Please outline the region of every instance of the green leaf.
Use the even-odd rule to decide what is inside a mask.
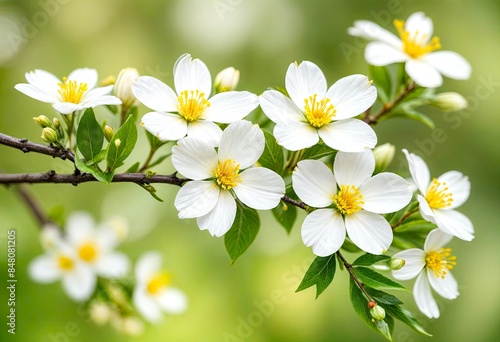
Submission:
[[[151,148],[155,150],[157,149],[164,144],[168,142],[163,142],[156,137],[156,136],[152,134],[148,131],[144,131],[146,132],[146,136],[150,145]]]
[[[387,255],[375,255],[367,253],[366,253],[355,260],[352,265],[355,266],[370,266],[374,264],[375,263],[382,261],[387,261],[391,259],[391,257]]]
[[[148,166],[148,168],[151,168],[159,164],[172,155],[172,153],[168,153],[159,157]]]
[[[370,287],[381,290],[404,290],[410,292],[410,291],[400,284],[392,280],[369,268],[365,267],[356,267],[353,271],[356,277],[363,283]]]
[[[433,336],[427,332],[413,315],[411,312],[401,305],[388,305],[383,307],[386,311],[386,314],[389,314],[407,325],[416,331],[424,335],[429,336]]]
[[[290,233],[297,217],[297,209],[294,205],[289,205],[283,202],[280,202],[277,207],[273,208],[272,211],[273,215],[283,228],[289,233]]]
[[[378,94],[383,103],[389,102],[392,96],[392,81],[391,76],[387,68],[382,66],[377,66],[369,65],[369,74],[370,78],[374,81],[375,85],[379,91],[378,90]]]
[[[160,202],[164,202],[163,201],[161,198],[156,195],[156,191],[158,191],[152,185],[148,184],[137,184],[139,185],[151,194],[152,197],[156,200]]]
[[[404,118],[417,121],[423,124],[432,129],[435,127],[433,120],[426,115],[415,110],[411,109],[406,109],[400,108],[392,111],[386,115],[381,118],[381,121],[390,118]]]
[[[284,158],[283,149],[277,142],[275,137],[270,133],[265,130],[261,130],[264,132],[265,142],[265,147],[259,161],[262,166],[281,174],[284,167]]]
[[[100,153],[103,145],[104,137],[104,133],[101,127],[95,118],[94,112],[92,108],[87,108],[80,120],[77,130],[76,139],[78,149],[86,161],[95,161]]]
[[[341,247],[341,249],[351,253],[356,253],[361,252],[361,248],[360,250],[353,242],[346,238],[344,242]]]
[[[368,300],[364,296],[361,290],[357,286],[351,277],[349,285],[350,299],[355,312],[362,321],[368,326],[375,331],[379,333],[385,337],[390,341],[392,341],[391,333],[387,334],[390,330],[386,325],[385,321],[381,321],[378,325],[371,315],[368,306]]]
[[[316,284],[316,298],[329,286],[333,279],[335,274],[336,268],[336,261],[335,254],[331,255],[326,257],[316,257],[310,266],[305,275],[302,281],[299,285],[296,291],[297,292],[304,290]]]
[[[412,232],[418,231],[422,231],[425,233],[424,234],[429,232],[431,230],[436,227],[436,225],[432,223],[425,220],[417,219],[407,222],[406,222],[395,228],[394,227],[394,232],[402,233],[407,232],[414,231]]]
[[[125,173],[135,173],[139,170],[140,164],[140,162],[137,162],[135,163],[126,170]]]
[[[328,156],[335,155],[336,151],[325,145],[317,144],[307,149],[305,149],[305,150],[300,159],[300,160],[313,159],[319,159]]]
[[[231,265],[235,262],[237,258],[245,252],[254,240],[259,230],[260,222],[258,214],[256,210],[249,208],[238,202],[237,203],[237,210],[234,222],[230,229],[225,235],[225,247],[231,259]]]
[[[131,153],[136,143],[137,139],[137,129],[134,121],[132,116],[129,116],[125,123],[117,130],[113,137],[108,146],[107,158],[106,158],[109,170],[113,171],[123,164],[125,160]],[[119,141],[119,144],[116,142]]]
[[[75,157],[75,167],[82,172],[89,173],[93,175],[97,180],[109,186],[113,177],[113,174],[105,173],[101,170],[99,168],[97,165],[93,165],[89,166],[85,163],[85,161],[76,156]]]
[[[393,295],[387,293],[382,291],[377,290],[367,286],[363,287],[367,293],[378,303],[390,305],[396,305],[403,304],[398,298]]]
[[[375,325],[377,330],[385,337],[390,341],[392,341],[392,339],[391,330],[389,326],[385,321],[385,319],[383,320],[375,320]]]

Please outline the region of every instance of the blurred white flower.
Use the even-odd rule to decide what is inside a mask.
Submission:
[[[184,293],[176,288],[170,286],[170,277],[166,272],[162,270],[162,264],[161,255],[156,252],[147,252],[140,257],[135,267],[136,285],[133,294],[133,303],[141,315],[147,320],[153,323],[158,322],[162,316],[162,310],[168,313],[177,314],[184,312],[187,306],[187,299]]]
[[[238,84],[240,75],[239,70],[237,70],[233,67],[228,67],[219,72],[216,76],[214,82],[214,86],[216,93],[235,90]]]

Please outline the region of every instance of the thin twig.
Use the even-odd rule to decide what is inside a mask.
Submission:
[[[46,225],[52,222],[44,213],[34,198],[25,187],[21,185],[22,186],[16,186],[15,188],[22,199],[33,214],[42,228]]]
[[[310,209],[310,207],[306,204],[303,202],[298,201],[291,198],[286,195],[285,195],[280,199],[284,202],[291,204],[304,210],[309,211]]]
[[[356,284],[361,291],[362,291],[369,301],[374,301],[374,299],[366,292],[365,288],[365,284],[360,281],[356,276],[354,273],[352,265],[346,261],[346,260],[343,256],[340,251],[335,252],[342,261],[350,276]]]
[[[1,133],[0,134],[0,144],[18,149],[25,153],[34,152],[43,154],[51,156],[55,158],[60,158],[64,160],[69,160],[74,163],[74,154],[70,151],[58,148],[52,146],[48,146],[28,141],[27,139],[21,139],[17,138]]]

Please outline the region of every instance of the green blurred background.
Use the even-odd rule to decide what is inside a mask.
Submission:
[[[230,64],[241,71],[240,88],[260,93],[270,86],[283,86],[286,68],[293,61],[312,60],[322,68],[331,84],[338,78],[355,73],[368,73],[362,52],[364,44],[346,34],[346,29],[357,19],[372,20],[393,31],[393,18],[405,19],[413,12],[422,10],[434,20],[434,28],[445,49],[457,51],[471,62],[474,73],[469,81],[445,80],[442,91],[458,91],[469,99],[470,108],[459,113],[445,114],[429,108],[427,112],[445,133],[437,135],[419,123],[399,120],[384,122],[376,127],[380,143],[389,142],[422,155],[428,163],[434,176],[455,168],[468,175],[472,182],[471,198],[460,210],[474,221],[477,238],[471,243],[454,240],[451,244],[459,261],[453,272],[460,284],[460,297],[453,301],[438,300],[442,318],[433,321],[416,314],[434,338],[423,337],[398,322],[394,336],[396,341],[499,341],[499,239],[498,218],[500,179],[499,126],[500,50],[500,4],[497,0],[387,1],[188,0],[168,1],[98,0],[52,0],[16,1],[2,0],[0,4],[0,132],[40,142],[40,130],[32,120],[33,116],[55,114],[49,105],[33,100],[14,90],[14,84],[25,82],[24,73],[39,67],[62,77],[78,67],[95,67],[101,78],[117,74],[122,67],[136,67],[144,75],[152,75],[172,85],[172,65],[184,51],[205,61],[213,75]],[[0,335],[3,341],[158,341],[384,341],[357,318],[349,303],[346,272],[338,272],[331,286],[315,301],[313,289],[294,293],[312,258],[311,250],[303,246],[300,236],[300,218],[289,237],[267,213],[263,213],[261,230],[254,245],[231,267],[222,241],[198,230],[195,221],[178,221],[173,204],[177,188],[165,185],[156,187],[164,203],[155,202],[143,189],[131,184],[83,184],[77,187],[69,185],[36,185],[29,187],[47,212],[64,206],[65,214],[75,210],[89,210],[98,221],[117,215],[124,215],[131,223],[130,237],[120,248],[135,261],[145,250],[159,250],[164,257],[165,267],[173,276],[173,284],[187,292],[190,306],[185,314],[167,317],[158,325],[148,325],[144,336],[132,338],[119,334],[111,326],[97,327],[62,291],[60,284],[37,285],[27,277],[27,263],[42,252],[38,240],[39,226],[12,189],[0,186],[0,283]],[[69,163],[0,146],[0,171],[14,173],[47,171],[72,172]],[[17,334],[7,334],[6,317],[8,311],[5,280],[7,276],[6,238],[8,229],[17,229]],[[131,160],[144,160],[148,147],[142,131],[139,144]],[[391,169],[409,176],[399,151]],[[411,295],[402,294],[402,300],[417,314]],[[166,175],[174,170],[165,162],[155,170]],[[98,112],[98,118],[113,122],[113,117],[104,110]],[[262,305],[268,308],[264,316],[257,308]],[[140,107],[141,115],[148,109]],[[347,254],[350,261],[356,256]]]

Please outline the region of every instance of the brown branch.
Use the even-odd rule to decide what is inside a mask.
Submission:
[[[74,162],[74,154],[70,151],[54,147],[31,142],[26,139],[15,138],[6,134],[0,133],[0,144],[18,149],[25,153],[34,152],[43,154],[51,156],[55,158],[60,158],[64,160],[69,160]]]
[[[306,204],[303,202],[295,200],[291,198],[286,195],[284,195],[281,199],[282,201],[293,205],[309,212],[310,211],[310,207]]]
[[[358,287],[364,294],[367,297],[368,301],[373,301],[375,302],[373,298],[366,292],[365,288],[365,284],[360,281],[355,275],[353,270],[353,266],[349,263],[346,260],[343,256],[340,251],[335,252],[337,255],[342,261],[344,265],[350,276],[351,277]]]
[[[16,186],[15,188],[22,199],[26,204],[33,214],[42,229],[46,225],[52,222],[44,213],[36,201],[33,197],[24,186]]]

